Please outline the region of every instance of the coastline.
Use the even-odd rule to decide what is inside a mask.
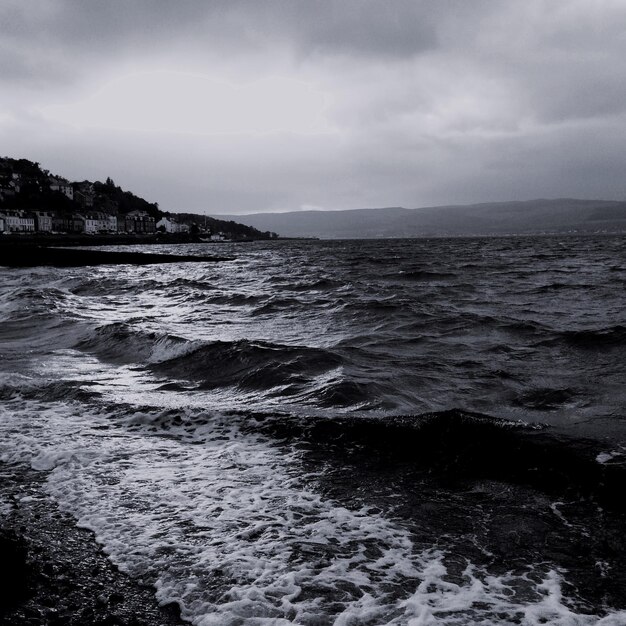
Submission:
[[[92,532],[77,527],[74,518],[60,510],[53,499],[44,489],[46,474],[23,466],[10,466],[0,462],[0,551],[3,556],[0,573],[6,583],[0,586],[0,623],[15,626],[33,626],[43,624],[51,626],[77,626],[88,624],[95,626],[181,626],[187,623],[181,619],[177,604],[159,605],[150,584],[134,579],[120,571],[109,561],[98,545]]]
[[[35,246],[46,247],[59,246],[66,247],[81,246],[134,245],[185,244],[207,243],[214,244],[241,243],[250,243],[256,241],[270,241],[266,239],[241,238],[233,240],[214,240],[208,241],[199,235],[158,233],[150,234],[72,234],[29,233],[17,233],[5,234],[0,233],[0,249],[4,246]]]

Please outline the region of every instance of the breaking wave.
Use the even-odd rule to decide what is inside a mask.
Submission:
[[[305,473],[298,450],[275,445],[264,433],[245,431],[246,421],[215,414],[196,427],[203,446],[189,446],[183,437],[149,437],[150,428],[166,416],[135,411],[133,431],[128,409],[125,422],[105,409],[85,417],[80,409],[52,402],[45,405],[33,403],[2,407],[0,457],[3,461],[29,460],[33,468],[49,472],[48,488],[63,508],[77,518],[80,525],[92,530],[112,560],[124,571],[156,587],[159,601],[179,603],[183,617],[201,625],[320,624],[491,624],[617,625],[623,623],[626,613],[608,611],[604,617],[588,614],[578,598],[566,595],[566,574],[541,562],[494,573],[487,565],[460,560],[443,546],[420,547],[411,532],[373,506],[347,507],[312,490],[316,478]],[[453,421],[512,433],[532,430],[528,426],[474,415],[399,417],[396,427],[405,433],[417,423],[416,430],[448,428]],[[340,441],[331,427],[322,438],[345,447],[357,426],[345,423],[335,425],[350,434]],[[16,440],[10,434],[26,414],[38,416]],[[380,446],[380,438],[372,432],[365,438]],[[186,428],[184,417],[176,428]]]
[[[231,386],[275,392],[277,390],[284,392],[286,387],[301,389],[314,381],[317,376],[338,368],[342,365],[342,358],[331,351],[322,349],[243,340],[235,341],[194,341],[164,333],[138,331],[128,324],[116,323],[97,328],[91,337],[80,342],[77,346],[82,350],[95,353],[99,358],[119,363],[134,363],[142,365],[161,375],[195,382],[200,389],[208,389]]]

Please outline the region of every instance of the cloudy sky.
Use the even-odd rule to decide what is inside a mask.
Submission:
[[[547,197],[626,199],[626,2],[622,0],[176,0],[1,0],[0,5],[0,155],[29,158],[74,180],[114,178],[116,183],[160,204],[164,210],[223,213],[445,204]]]

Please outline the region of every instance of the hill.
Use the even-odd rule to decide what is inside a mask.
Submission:
[[[580,232],[626,232],[626,202],[568,199],[540,199],[529,201],[440,206],[411,209],[396,207],[334,211],[304,211],[281,213],[262,213],[236,216],[238,221],[258,229],[279,232],[283,236],[333,238],[374,238],[491,235]],[[226,216],[214,215],[222,219]]]
[[[220,219],[201,214],[189,213],[177,213],[172,215],[180,222],[195,225],[200,229],[215,233],[228,233],[231,239],[273,239],[278,237],[277,233],[268,231],[262,232],[251,226],[236,222],[226,216]]]
[[[170,213],[161,211],[157,203],[150,202],[116,185],[110,177],[105,182],[84,180],[79,182],[72,182],[61,176],[52,174],[38,163],[23,159],[0,157],[0,213],[14,213],[26,216],[35,212],[46,212],[56,217],[68,220],[75,215],[86,216],[98,214],[122,218],[134,212],[147,216],[150,228],[141,230],[143,234],[156,231],[155,224],[163,217],[169,217],[178,224],[186,226],[184,231],[193,234],[220,234],[220,238],[242,240],[265,239],[276,237],[274,233],[259,231],[253,227],[235,222],[231,218],[220,220],[189,213]],[[114,232],[123,232],[124,220],[118,220]]]

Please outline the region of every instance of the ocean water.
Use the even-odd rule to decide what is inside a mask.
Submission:
[[[158,600],[179,602],[183,617],[196,625],[462,625],[485,624],[626,625],[626,238],[613,236],[357,241],[299,241],[161,246],[158,251],[196,254],[227,253],[235,258],[223,263],[77,268],[0,269],[0,460],[48,472],[46,487],[82,527],[91,528],[115,565],[155,587]],[[0,502],[0,517],[10,511],[10,503]]]

